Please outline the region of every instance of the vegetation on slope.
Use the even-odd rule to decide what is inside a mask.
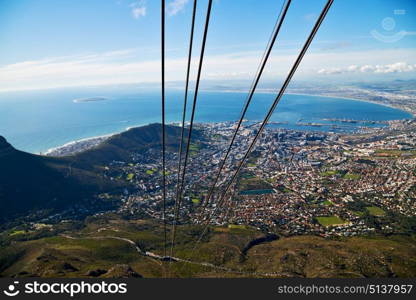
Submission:
[[[66,228],[51,236],[18,241],[18,235],[10,238],[15,241],[0,248],[0,276],[85,277],[267,277],[416,277],[416,237],[411,235],[394,236],[386,237],[377,235],[347,238],[327,239],[315,236],[281,237],[277,240],[263,239],[264,233],[252,227],[244,226],[212,227],[199,244],[195,243],[202,230],[201,226],[178,226],[177,244],[175,248],[174,256],[192,261],[193,263],[163,261],[140,254],[126,239],[131,241],[143,250],[161,255],[163,251],[163,227],[154,221],[146,220],[128,220],[114,214],[86,218],[80,230],[79,223],[74,223],[74,229],[68,223]],[[263,241],[258,244],[252,241]],[[4,238],[4,232],[0,237]]]
[[[77,204],[81,204],[88,207],[89,202],[97,203],[96,195],[100,193],[116,191],[124,187],[126,183],[122,184],[115,181],[111,181],[103,177],[100,172],[103,165],[115,160],[130,160],[132,152],[139,152],[150,147],[160,147],[161,139],[161,124],[152,124],[151,125],[135,128],[113,136],[95,148],[65,157],[52,157],[29,154],[15,149],[1,136],[0,141],[0,224],[15,217],[34,212],[38,214],[44,212],[45,216]],[[167,148],[177,148],[181,128],[173,126],[166,126]],[[195,138],[202,139],[201,134],[195,130]]]

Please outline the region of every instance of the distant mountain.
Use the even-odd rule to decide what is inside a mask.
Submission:
[[[101,176],[99,171],[101,166],[114,160],[125,161],[130,159],[131,151],[139,152],[153,147],[160,148],[161,142],[161,124],[152,124],[151,125],[135,128],[113,136],[95,148],[66,157],[53,157],[36,155],[17,150],[8,143],[5,138],[0,136],[0,224],[5,221],[17,216],[41,209],[59,210],[77,203],[83,203],[98,193],[113,191],[124,187],[126,183],[119,183],[108,180]],[[177,150],[181,128],[173,126],[166,126],[167,149]],[[195,138],[203,138],[199,132],[195,130]]]

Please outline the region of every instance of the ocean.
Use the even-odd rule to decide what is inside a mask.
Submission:
[[[92,88],[94,89],[65,89],[41,91],[0,93],[0,134],[18,149],[34,153],[40,153],[72,141],[124,131],[129,127],[161,122],[160,91],[142,90],[129,91],[121,88],[113,89]],[[368,102],[348,99],[314,96],[288,94],[283,97],[270,121],[280,123],[272,125],[291,129],[310,130],[352,131],[363,125],[370,127],[385,125],[371,122],[412,118],[411,114],[401,110]],[[239,117],[248,93],[238,92],[199,92],[195,122],[211,122],[236,121]],[[166,98],[166,111],[167,123],[181,120],[183,101],[183,90],[168,90]],[[274,98],[273,94],[257,93],[254,97],[246,117],[249,121],[261,121]],[[188,102],[188,121],[193,96],[191,92]],[[362,120],[358,123],[344,123],[341,119]],[[338,126],[311,126],[311,122]],[[91,97],[95,101],[82,101]]]

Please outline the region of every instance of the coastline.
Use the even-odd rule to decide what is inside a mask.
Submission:
[[[332,98],[339,99],[365,102],[379,105],[395,109],[408,113],[414,118],[416,118],[416,111],[414,112],[395,105],[378,102],[373,100],[358,98],[351,97],[337,96],[318,94],[311,94],[292,92],[285,92],[285,94],[289,95],[293,95],[306,96],[315,97]],[[248,91],[232,90],[202,90],[205,92],[213,92],[222,93],[220,92],[229,93],[248,93]],[[257,93],[264,94],[275,94],[277,93],[272,91],[266,90],[258,90]]]
[[[44,152],[42,151],[36,154],[51,156],[64,156],[66,152],[71,152],[66,155],[74,154],[81,151],[89,149],[98,145],[98,144],[111,137],[122,132],[127,131],[133,128],[142,127],[151,123],[145,124],[138,124],[127,127],[123,130],[97,136],[93,136],[70,141],[64,144],[54,147],[48,149]],[[350,98],[339,96],[320,95],[314,94],[309,94],[289,92],[285,94],[304,96],[319,97],[341,99],[345,100],[358,101],[366,102],[391,108],[400,110],[409,114],[414,118],[416,117],[416,113],[411,112],[395,106],[370,100],[361,99],[355,98]],[[247,93],[243,91],[237,91],[227,90],[221,91],[205,90],[205,92],[237,93]],[[262,90],[257,93],[268,94],[273,94],[273,91],[268,91]],[[72,151],[67,150],[70,148],[82,148],[80,149],[76,149]]]
[[[61,152],[64,152],[69,148],[77,147],[78,146],[85,143],[98,144],[114,135],[115,133],[111,134],[103,135],[99,136],[95,136],[87,138],[83,138],[78,140],[74,140],[59,146],[50,148],[44,152],[40,152],[39,154],[41,155],[50,156],[64,156]],[[75,150],[74,153],[76,153]]]
[[[70,141],[66,143],[59,146],[53,147],[48,149],[44,152],[42,151],[36,154],[48,156],[66,156],[63,152],[67,152],[69,147],[70,148],[78,147],[84,143],[83,149],[75,151],[71,151],[71,155],[72,154],[85,150],[89,149],[96,146],[102,142],[113,136],[129,130],[131,129],[148,125],[149,124],[140,124],[136,125],[127,127],[123,130],[102,135],[97,136],[93,136]]]
[[[356,98],[349,97],[335,96],[324,95],[316,94],[310,95],[312,94],[294,93],[285,93],[288,94],[295,95],[312,96],[328,98],[333,98],[347,100],[358,101],[370,103],[379,105],[399,110],[410,114],[414,118],[416,118],[416,112],[406,110],[401,107],[396,106],[391,104],[382,103],[372,100]]]

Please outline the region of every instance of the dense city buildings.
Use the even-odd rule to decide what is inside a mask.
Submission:
[[[217,207],[220,198],[238,163],[247,149],[248,142],[253,138],[258,124],[246,123],[241,129],[230,156],[224,168],[212,199],[207,203],[206,198],[234,129],[234,123],[198,124],[197,128],[202,133],[202,137],[191,142],[191,152],[180,210],[180,222],[199,223],[249,225],[288,235],[313,234],[324,236],[340,235],[347,236],[366,234],[377,231],[388,233],[402,230],[399,224],[386,222],[389,217],[398,215],[409,217],[416,215],[415,188],[416,138],[414,121],[394,121],[386,127],[367,129],[357,133],[309,132],[269,127],[262,135],[244,168],[221,207]],[[113,180],[123,179],[131,184],[124,191],[120,212],[160,219],[162,215],[161,205],[162,197],[159,149],[150,148],[143,153],[132,153],[130,161],[114,161],[105,168],[104,174]],[[173,209],[176,196],[177,174],[177,152],[172,150],[167,153],[168,219],[173,220]]]

